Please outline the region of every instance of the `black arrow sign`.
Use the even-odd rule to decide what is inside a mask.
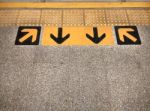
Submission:
[[[86,34],[86,37],[96,44],[97,44],[103,40],[106,36],[106,34],[105,33],[99,37],[98,32],[98,31],[97,27],[93,27],[93,31],[94,37],[90,36],[92,35]]]
[[[67,39],[70,37],[70,34],[65,35],[67,36],[62,37],[63,35],[63,31],[62,33],[63,29],[62,28],[58,28],[58,37],[56,37],[52,34],[50,34],[50,36],[53,40],[59,44],[61,44]]]

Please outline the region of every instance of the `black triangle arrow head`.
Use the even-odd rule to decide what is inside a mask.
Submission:
[[[50,36],[56,43],[61,44],[65,41],[70,37],[70,34],[65,35],[67,36],[62,37],[63,34],[62,29],[63,28],[58,28],[58,37],[54,36],[56,35],[50,34]]]
[[[106,34],[105,33],[100,36],[98,36],[98,31],[97,27],[94,27],[93,30],[94,37],[88,34],[86,34],[86,37],[96,44],[99,44],[106,36]]]

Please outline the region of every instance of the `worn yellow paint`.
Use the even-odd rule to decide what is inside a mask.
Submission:
[[[98,32],[99,36],[100,36],[105,33],[106,33],[106,37],[98,44],[94,44],[91,40],[89,40],[86,36],[87,33],[91,35],[92,37],[93,35],[93,27],[63,27],[63,36],[67,35],[69,32],[70,36],[66,41],[61,44],[62,45],[82,45],[80,46],[85,45],[113,45],[114,43],[114,39],[112,29],[112,27],[105,26],[107,27],[96,27],[98,28]],[[46,45],[45,46],[49,45],[53,46],[58,45],[54,40],[50,38],[50,34],[52,34],[56,36],[58,35],[58,27],[54,27],[46,26],[45,25],[44,30],[42,38],[42,45]]]
[[[35,42],[37,37],[37,29],[24,29],[20,32],[27,32],[27,34],[23,36],[23,37],[18,40],[21,42],[23,42],[27,39],[32,36],[32,42]]]
[[[0,3],[0,8],[107,8],[122,7],[120,8],[127,7],[150,7],[150,2],[110,2],[112,3],[108,2],[57,2],[41,3],[36,3],[38,2],[34,3],[36,2],[32,3],[31,2],[21,3],[20,2],[14,3],[9,2],[7,3]]]

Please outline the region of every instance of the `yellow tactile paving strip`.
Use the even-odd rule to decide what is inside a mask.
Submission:
[[[17,21],[17,17],[19,13],[19,10],[0,10],[0,25],[7,25],[5,26],[10,25],[16,25]]]
[[[143,25],[150,24],[150,10],[127,10],[127,14],[130,16],[128,16],[130,24],[133,25]]]
[[[24,25],[33,24],[31,25],[35,24],[33,25],[39,24],[40,20],[41,12],[41,10],[24,10],[20,11],[18,16],[17,19],[17,25]]]
[[[10,26],[17,25],[15,26],[26,25],[36,25],[55,26],[102,26],[121,25],[150,25],[150,8],[142,9],[112,9],[108,8],[110,9],[17,9],[11,9],[5,10],[7,9],[1,9],[0,12],[0,26]]]
[[[84,22],[83,18],[84,20],[83,16],[84,14],[82,13],[84,13],[82,9],[78,9],[74,10],[75,9],[69,10],[71,9],[67,10],[63,10],[63,26],[84,26]]]
[[[129,25],[129,22],[127,17],[126,10],[114,10],[116,9],[110,10],[110,9],[106,11],[106,16],[107,24],[110,25]]]
[[[55,26],[61,26],[62,24],[62,15],[63,13],[62,12],[64,11],[60,10],[50,9],[52,10],[42,10],[41,15],[41,19],[40,24],[44,25]]]
[[[85,25],[88,26],[97,26],[106,25],[107,24],[106,21],[105,10],[93,10],[89,9],[91,10],[85,10],[85,14],[84,12],[85,16]]]

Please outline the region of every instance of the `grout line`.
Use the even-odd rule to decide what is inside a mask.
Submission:
[[[42,14],[43,10],[41,8],[40,13],[40,18],[38,26],[39,25],[43,25],[41,18],[42,20]]]
[[[22,10],[18,10],[18,14],[16,18],[16,26],[18,26],[18,22],[21,11]]]
[[[125,11],[128,22],[128,25],[130,25],[130,21],[126,8]]]
[[[64,25],[63,21],[64,11],[62,8],[61,14],[62,12],[61,19],[62,17],[61,21],[62,23],[61,22],[61,27],[65,26]]]
[[[106,11],[104,8],[105,20],[106,22],[106,26],[108,26],[107,16]]]
[[[83,25],[86,26],[86,21],[85,18],[86,20],[85,15],[85,10],[83,8]]]

